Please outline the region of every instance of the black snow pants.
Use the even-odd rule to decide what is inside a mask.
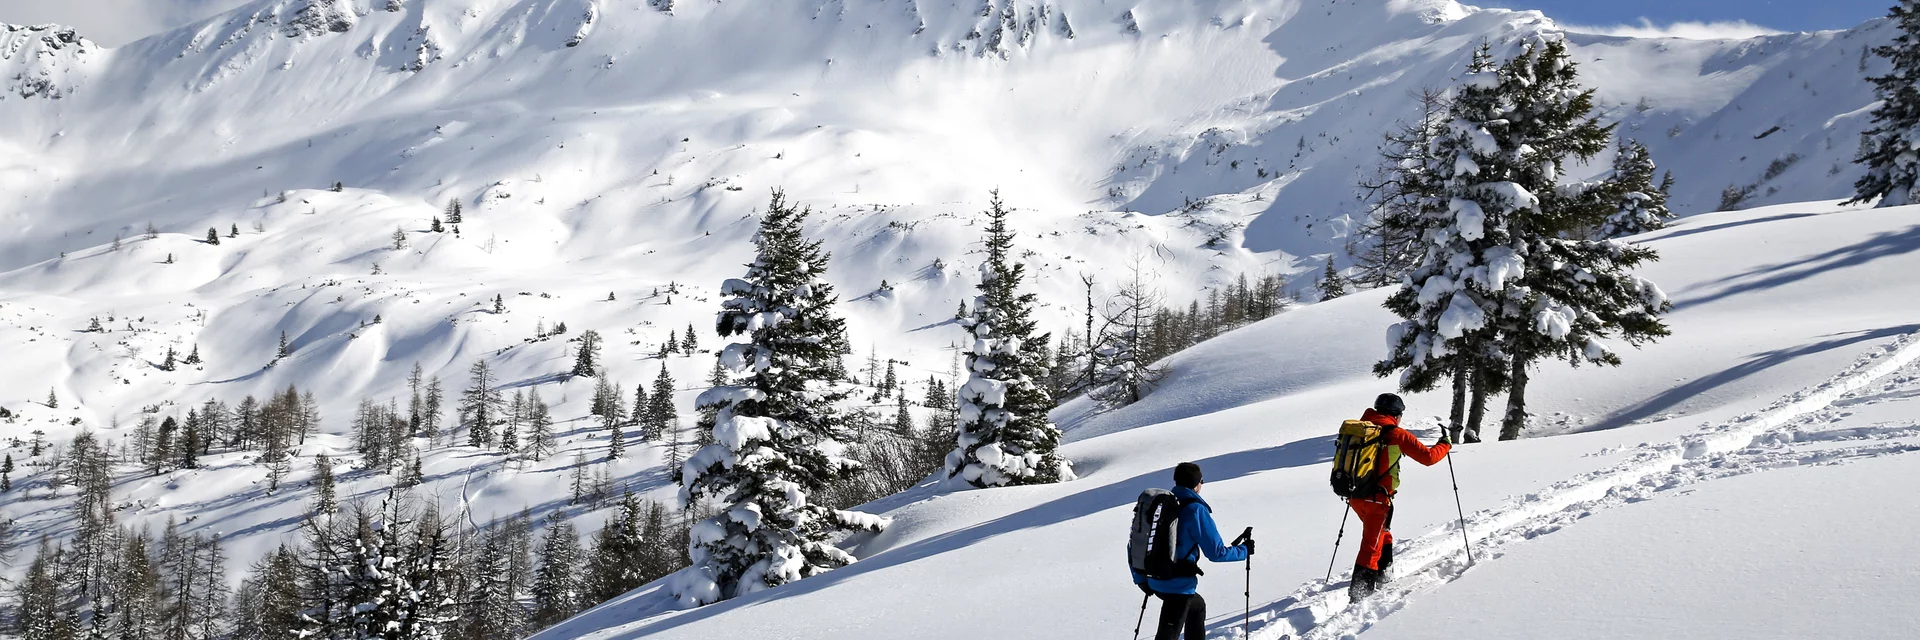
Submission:
[[[1205,640],[1206,603],[1199,594],[1177,594],[1155,593],[1163,602],[1155,639],[1160,640],[1180,640],[1181,631],[1184,627],[1184,640]]]

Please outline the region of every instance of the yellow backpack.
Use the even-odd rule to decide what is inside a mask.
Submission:
[[[1367,498],[1384,492],[1380,480],[1392,471],[1398,459],[1389,452],[1388,436],[1395,427],[1379,425],[1364,420],[1348,420],[1343,422],[1336,440],[1336,447],[1330,481],[1335,493],[1341,497],[1350,499]]]

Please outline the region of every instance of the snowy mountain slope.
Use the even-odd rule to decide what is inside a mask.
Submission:
[[[1386,596],[1354,610],[1346,607],[1343,573],[1354,548],[1342,548],[1332,584],[1320,582],[1342,513],[1323,483],[1331,428],[1389,385],[1366,374],[1387,320],[1370,293],[1304,309],[1234,332],[1176,357],[1168,384],[1135,407],[1080,421],[1066,448],[1082,479],[1059,485],[933,495],[918,490],[868,506],[896,518],[892,530],[856,545],[863,562],[823,577],[709,607],[673,613],[665,595],[648,586],[548,631],[541,638],[701,637],[766,634],[788,637],[1078,637],[1125,632],[1137,610],[1119,558],[1128,507],[1141,488],[1166,485],[1172,464],[1195,459],[1208,470],[1206,492],[1225,530],[1252,525],[1263,543],[1254,567],[1255,637],[1338,637],[1396,623],[1399,609],[1440,597],[1559,531],[1585,528],[1586,514],[1617,510],[1626,519],[1642,504],[1728,477],[1804,465],[1828,465],[1913,452],[1920,444],[1902,412],[1920,350],[1915,283],[1902,276],[1920,267],[1912,209],[1866,210],[1811,204],[1699,217],[1646,240],[1666,256],[1649,274],[1676,295],[1675,336],[1628,356],[1620,370],[1544,368],[1531,403],[1541,415],[1591,416],[1590,429],[1559,437],[1466,447],[1455,462],[1480,568],[1464,572],[1445,470],[1410,468],[1394,521],[1401,538],[1396,587]],[[1238,634],[1240,567],[1213,565],[1202,584],[1217,635]],[[1412,424],[1432,427],[1445,409],[1441,393],[1410,396]],[[1692,527],[1667,509],[1635,530]],[[1496,575],[1490,589],[1509,600],[1526,584]],[[1609,572],[1607,579],[1655,579],[1651,566]],[[1751,509],[1752,492],[1723,509]],[[1539,560],[1514,570],[1539,575]],[[1597,592],[1587,602],[1614,602]]]
[[[968,292],[965,268],[928,270],[972,240],[965,221],[993,185],[1034,213],[1019,220],[1042,259],[1035,275],[1063,321],[1079,276],[1150,257],[1162,287],[1179,292],[1256,270],[1293,271],[1295,260],[1334,249],[1353,211],[1352,181],[1388,120],[1403,114],[1408,90],[1445,83],[1474,44],[1553,29],[1538,14],[1467,10],[1446,1],[1148,3],[1123,12],[1132,21],[1090,20],[1119,8],[1096,2],[983,2],[981,16],[955,2],[679,3],[673,11],[582,3],[431,0],[367,4],[267,1],[117,50],[8,57],[7,64],[60,68],[71,96],[0,101],[5,201],[0,210],[18,232],[0,239],[0,264],[15,267],[93,250],[148,226],[197,238],[205,228],[262,225],[296,207],[262,207],[264,196],[337,182],[411,208],[386,220],[326,225],[303,233],[360,259],[303,268],[337,277],[367,274],[393,223],[420,229],[440,204],[457,197],[475,208],[465,241],[435,242],[430,260],[574,272],[574,261],[621,265],[642,281],[709,283],[736,267],[742,223],[773,186],[846,222],[825,233],[852,275],[842,283],[852,298],[909,280],[866,308],[854,307],[856,329],[913,330],[932,324]],[[1843,163],[1866,91],[1840,63],[1883,35],[1876,23],[1857,31],[1722,42],[1571,36],[1605,99],[1628,117],[1626,131],[1679,131],[1677,138],[1650,141],[1660,159],[1673,146],[1683,205],[1715,201],[1724,184],[1751,184],[1769,172],[1749,165],[1799,154],[1756,193],[1756,200],[1839,195],[1853,174]],[[359,200],[300,195],[306,213],[336,221]],[[297,282],[237,266],[221,273],[263,290]],[[1751,141],[1764,122],[1743,119],[1793,107],[1791,127]],[[287,263],[277,241],[251,248],[253,265]],[[1814,95],[1790,90],[1793,78],[1838,85]],[[924,331],[906,342],[921,349],[946,343]],[[100,301],[106,290],[69,292]],[[638,266],[634,246],[653,253]],[[274,335],[249,335],[256,348]]]
[[[1129,210],[1159,215],[1219,195],[1280,189],[1238,245],[1301,256],[1327,252],[1357,209],[1352,184],[1390,120],[1406,116],[1409,91],[1447,84],[1474,45],[1558,30],[1537,12],[1471,11],[1445,0],[1224,0],[1120,5],[1098,0],[825,1],[767,4],[682,2],[666,13],[638,3],[604,6],[583,0],[421,0],[373,3],[260,0],[218,17],[110,51],[73,80],[67,100],[6,102],[3,133],[28,160],[8,172],[22,199],[7,205],[23,232],[4,246],[5,266],[19,266],[154,223],[168,230],[197,226],[213,209],[284,189],[345,183],[429,201],[478,197],[496,180],[557,180],[552,215],[664,174],[679,181],[641,200],[683,217],[718,207],[699,187],[717,179],[756,193],[780,184],[807,201],[928,205],[979,199],[984,186],[1001,185],[1013,199],[1047,211]],[[1855,173],[1846,165],[1868,96],[1860,77],[1864,48],[1887,37],[1877,21],[1857,31],[1713,41],[1570,35],[1608,110],[1679,174],[1681,210],[1702,212],[1730,185],[1758,185],[1754,203],[1840,197]],[[1795,154],[1800,158],[1765,181],[1769,163]]]
[[[25,100],[39,98],[57,100],[71,93],[99,49],[74,30],[51,25],[27,26],[0,24],[0,61],[10,73],[4,88],[8,98]]]

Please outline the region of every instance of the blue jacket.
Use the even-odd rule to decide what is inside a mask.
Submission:
[[[1226,546],[1211,516],[1211,507],[1192,490],[1184,487],[1176,487],[1171,490],[1177,497],[1190,502],[1180,513],[1174,553],[1176,559],[1195,561],[1203,554],[1210,561],[1218,563],[1239,562],[1248,558],[1244,546]],[[1193,594],[1197,592],[1197,577],[1186,577],[1163,580],[1149,578],[1130,570],[1135,585],[1144,582],[1155,592],[1166,594]]]

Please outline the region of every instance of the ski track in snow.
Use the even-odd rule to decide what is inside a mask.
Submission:
[[[1502,558],[1506,547],[1557,531],[1599,511],[1649,500],[1659,493],[1685,489],[1700,482],[1787,467],[1838,464],[1860,459],[1920,451],[1920,420],[1863,426],[1826,426],[1839,421],[1845,409],[1908,398],[1920,390],[1920,331],[1899,337],[1857,360],[1847,370],[1820,385],[1783,398],[1770,408],[1666,442],[1639,445],[1629,460],[1611,468],[1574,477],[1538,492],[1512,499],[1501,507],[1468,515],[1466,525],[1476,563]],[[1397,541],[1392,582],[1374,596],[1354,606],[1347,595],[1347,578],[1309,581],[1287,597],[1255,610],[1251,637],[1256,640],[1353,638],[1404,607],[1411,597],[1442,587],[1461,577],[1470,566],[1461,551],[1462,537],[1458,525],[1448,525],[1416,538]],[[1239,619],[1218,623],[1210,637],[1241,638]]]

